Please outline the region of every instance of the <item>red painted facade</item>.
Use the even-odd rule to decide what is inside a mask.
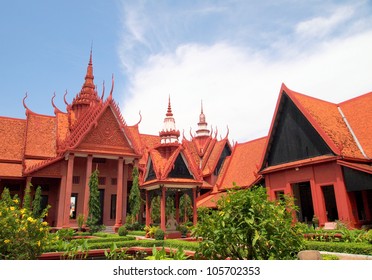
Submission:
[[[300,220],[309,222],[314,214],[318,217],[321,225],[328,221],[342,220],[354,227],[372,223],[372,169],[371,165],[372,151],[372,112],[372,93],[338,104],[334,104],[291,91],[283,84],[268,136],[243,143],[229,144],[228,135],[223,139],[217,140],[217,132],[209,131],[202,105],[196,132],[188,139],[183,135],[182,140],[176,127],[169,99],[163,126],[158,135],[148,135],[139,133],[140,122],[134,125],[127,124],[112,96],[114,81],[107,98],[97,92],[94,83],[92,54],[89,61],[83,87],[70,104],[65,97],[66,113],[55,106],[53,97],[54,116],[41,115],[31,111],[26,104],[26,96],[23,102],[27,119],[0,117],[0,193],[7,186],[12,194],[17,194],[22,198],[26,184],[42,187],[43,202],[51,206],[47,220],[52,227],[77,227],[76,218],[80,213],[87,217],[89,194],[88,181],[93,170],[99,169],[99,186],[103,211],[102,224],[117,227],[125,223],[128,212],[128,198],[132,182],[132,170],[136,165],[140,172],[140,188],[145,201],[138,219],[147,224],[151,224],[151,202],[154,197],[160,196],[161,229],[167,230],[166,197],[173,197],[175,206],[175,219],[180,222],[179,202],[182,195],[187,194],[192,199],[193,223],[197,220],[196,209],[201,206],[216,207],[216,201],[236,184],[247,189],[256,183],[265,185],[270,199],[279,199],[281,194],[290,194],[294,196],[301,211],[296,217]],[[292,119],[288,121],[288,114],[281,113],[285,110],[284,99],[291,101]],[[298,119],[305,123],[308,129],[304,131]]]

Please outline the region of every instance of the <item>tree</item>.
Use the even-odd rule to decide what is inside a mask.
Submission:
[[[139,175],[137,166],[136,168],[135,166],[132,173],[133,181],[129,197],[129,201],[130,211],[132,218],[132,224],[136,219],[137,221],[138,214],[140,210],[141,202],[141,197],[139,187],[139,183],[138,179]]]
[[[89,209],[89,212],[87,220],[87,226],[89,227],[89,231],[92,233],[100,231],[102,229],[102,225],[100,225],[101,216],[101,212],[100,195],[98,187],[98,178],[99,172],[97,168],[92,174],[91,174],[89,182],[89,188],[90,192],[88,205]]]
[[[190,196],[187,194],[183,194],[180,199],[179,205],[180,211],[180,218],[186,223],[189,219],[190,221],[190,217],[192,217],[193,213],[192,202]]]
[[[294,204],[293,198],[285,196],[282,201],[269,201],[264,187],[255,187],[254,188],[241,190],[234,190],[229,192],[217,202],[218,211],[204,208],[199,209],[198,217],[199,221],[194,231],[194,236],[203,238],[199,245],[198,253],[204,257],[210,259],[225,259],[229,257],[233,259],[254,259],[259,260],[278,259],[295,259],[297,254],[303,246],[304,238],[299,224],[293,222],[293,212],[296,208]]]
[[[42,201],[41,194],[41,186],[38,186],[36,189],[35,194],[34,201],[33,199],[32,206],[32,210],[33,216],[35,219],[40,218],[41,211],[44,209],[41,209],[41,199]]]

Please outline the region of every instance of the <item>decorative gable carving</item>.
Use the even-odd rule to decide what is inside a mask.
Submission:
[[[85,137],[81,143],[78,147],[78,149],[82,148],[95,149],[101,150],[102,147],[110,149],[114,149],[120,151],[129,152],[133,152],[132,148],[125,136],[123,131],[109,106],[105,111],[91,130]]]
[[[324,140],[287,95],[283,93],[280,108],[276,116],[276,124],[271,136],[271,145],[269,148],[267,159],[268,166],[300,160],[328,154],[332,154],[332,152]]]

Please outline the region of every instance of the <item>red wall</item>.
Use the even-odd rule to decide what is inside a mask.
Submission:
[[[310,182],[313,203],[314,213],[319,219],[320,226],[324,224],[327,220],[325,204],[321,186],[333,185],[335,194],[339,220],[347,222],[354,226],[356,223],[352,210],[349,196],[344,185],[341,167],[335,162],[330,162],[326,163],[323,163],[295,168],[288,169],[271,173],[264,176],[268,194],[270,199],[275,199],[275,191],[284,191],[285,194],[293,195],[291,184],[308,181]]]

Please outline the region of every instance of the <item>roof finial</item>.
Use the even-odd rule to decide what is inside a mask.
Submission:
[[[169,117],[173,116],[172,110],[171,107],[170,95],[169,93],[168,103],[168,107],[166,116],[170,116]]]

